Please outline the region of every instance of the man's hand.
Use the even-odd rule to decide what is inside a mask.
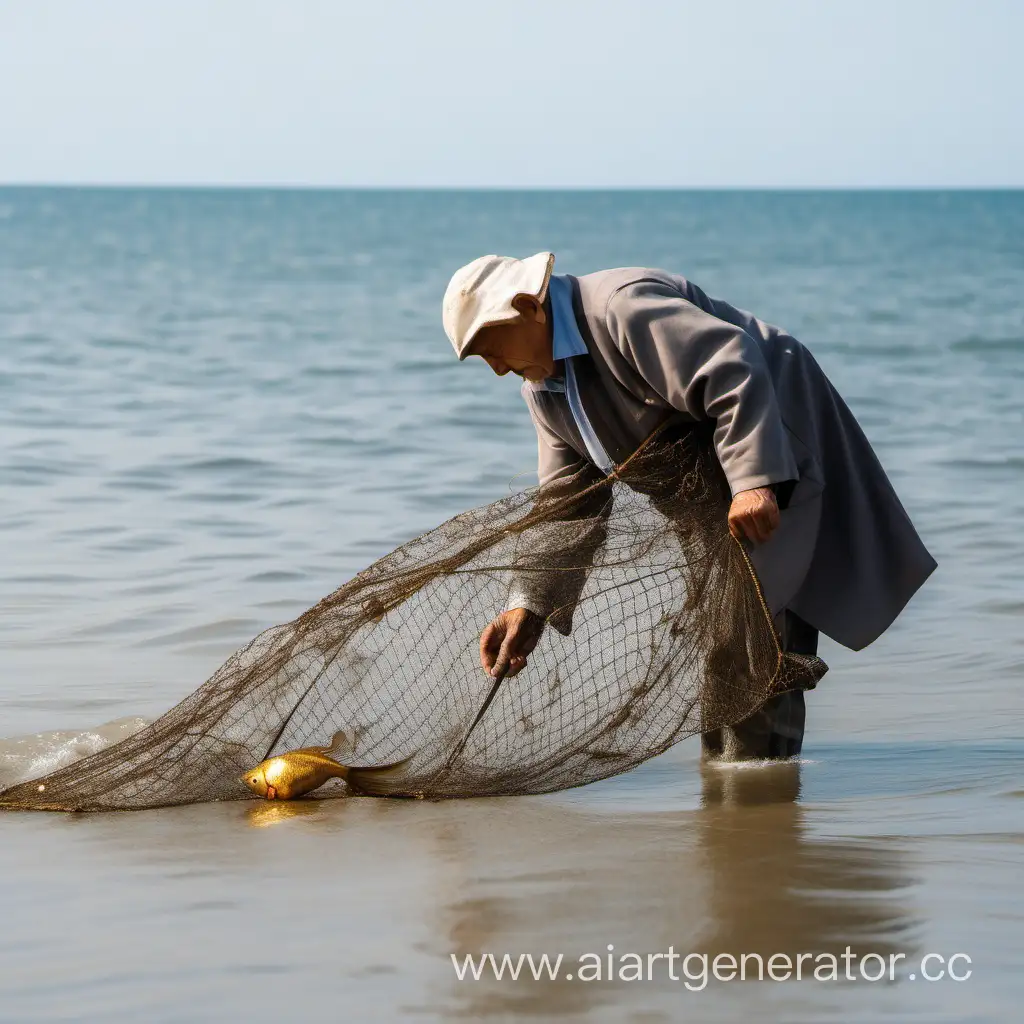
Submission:
[[[780,519],[779,508],[773,493],[769,487],[760,487],[740,492],[733,497],[728,518],[730,532],[735,539],[740,540],[745,539],[754,545],[765,542],[778,526]]]
[[[525,667],[528,655],[534,650],[544,629],[545,622],[543,618],[524,608],[517,608],[500,613],[483,631],[480,642],[480,659],[483,670],[493,677],[499,676],[507,669],[506,676],[514,676]]]

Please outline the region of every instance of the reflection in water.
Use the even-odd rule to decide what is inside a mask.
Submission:
[[[250,826],[260,828],[271,827],[298,817],[316,818],[322,816],[320,801],[314,800],[299,800],[282,802],[261,800],[253,802],[253,806],[246,811],[246,819]]]
[[[708,925],[700,946],[710,954],[721,952],[794,953],[806,951],[842,953],[848,945],[863,952],[912,952],[915,922],[909,907],[899,899],[913,883],[895,845],[882,841],[840,841],[808,836],[804,810],[797,801],[800,795],[800,763],[758,767],[704,765],[703,771],[702,813],[696,819],[709,892]]]
[[[863,951],[913,953],[915,920],[906,898],[912,881],[898,845],[883,841],[851,841],[813,836],[799,804],[800,765],[794,763],[754,769],[703,768],[702,808],[695,812],[628,816],[576,814],[553,802],[533,802],[530,809],[543,820],[498,824],[486,831],[471,819],[447,824],[440,839],[451,868],[452,898],[444,912],[444,960],[449,953],[565,954],[563,972],[570,971],[581,953],[641,954],[662,952],[753,953],[843,952],[848,945]],[[641,995],[628,980],[533,982],[526,968],[527,981],[452,982],[443,1001],[446,1014],[470,1018],[596,1014],[627,998],[632,1006]],[[655,964],[652,981],[643,983],[643,1001],[682,992],[663,960]],[[755,987],[731,986],[730,998],[757,1000]]]

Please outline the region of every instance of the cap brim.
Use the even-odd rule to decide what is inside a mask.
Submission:
[[[541,264],[539,281],[529,287],[518,290],[508,300],[510,304],[521,295],[527,295],[542,303],[545,301],[549,283],[555,260],[554,254],[548,252],[536,254],[522,261],[525,266],[534,263]],[[487,327],[514,321],[520,314],[513,307],[482,316],[478,322],[474,323],[463,344],[461,350],[457,353],[459,361],[464,361],[468,356],[474,354],[471,350],[479,332]]]
[[[458,356],[459,361],[463,361],[469,356],[474,354],[472,350],[476,338],[480,331],[488,327],[516,320],[520,314],[514,309],[501,315],[495,315],[484,318],[481,322],[473,325],[461,352]],[[529,292],[519,292],[514,298]]]

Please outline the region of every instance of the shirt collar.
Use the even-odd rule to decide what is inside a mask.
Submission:
[[[572,303],[572,286],[570,280],[565,275],[552,275],[549,281],[549,292],[552,317],[552,347],[554,360],[558,361],[588,354],[588,350],[577,325]]]

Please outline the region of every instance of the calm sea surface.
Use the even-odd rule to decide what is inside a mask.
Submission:
[[[412,1020],[489,1019],[876,1021],[1016,1021],[1024,995],[1024,209],[1024,193],[424,193],[0,189],[0,736],[0,784],[64,761],[176,703],[262,628],[291,618],[397,543],[532,479],[534,432],[514,382],[455,360],[440,325],[439,302],[451,271],[479,254],[555,250],[562,273],[636,264],[665,267],[791,331],[809,346],[858,416],[941,567],[888,634],[859,655],[824,642],[831,672],[810,699],[803,764],[701,771],[691,742],[619,779],[551,797],[434,804],[345,801],[294,806],[212,805],[121,816],[0,816],[0,1021]],[[868,952],[905,955],[896,981],[714,981],[694,992],[659,969],[653,981],[456,981],[448,953],[603,953],[622,952]],[[925,981],[918,967],[924,954],[971,956],[970,979]]]

